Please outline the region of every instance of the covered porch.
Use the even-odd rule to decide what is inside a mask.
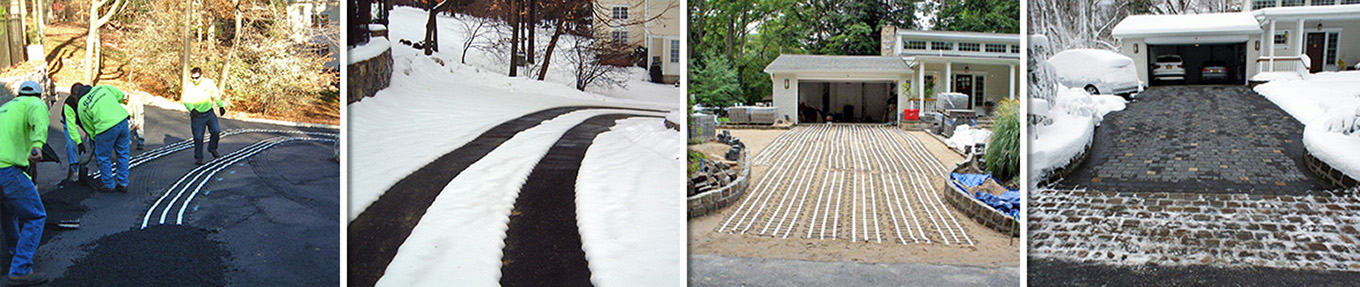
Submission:
[[[915,71],[909,96],[899,99],[899,106],[912,108],[927,107],[921,113],[934,107],[933,100],[935,94],[954,92],[970,95],[967,108],[973,110],[976,116],[983,117],[990,116],[989,106],[997,105],[1004,100],[1015,100],[1019,91],[1019,78],[1021,74],[1018,58],[975,58],[936,56],[914,56],[906,59]]]
[[[1313,73],[1354,69],[1356,62],[1360,62],[1360,51],[1350,51],[1346,49],[1360,46],[1360,5],[1335,5],[1329,6],[1287,7],[1264,8],[1252,13],[1260,21],[1263,31],[1260,43],[1261,55],[1255,59],[1258,74],[1277,74],[1284,72],[1296,74],[1300,77],[1306,78]]]

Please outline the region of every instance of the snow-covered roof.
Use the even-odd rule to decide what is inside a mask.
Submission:
[[[1249,35],[1261,33],[1260,25],[1256,18],[1250,13],[1235,13],[1200,14],[1186,15],[1136,15],[1127,17],[1114,27],[1112,34],[1115,38],[1146,37],[1190,36],[1201,35]]]
[[[1339,20],[1360,19],[1360,5],[1328,5],[1326,6],[1305,6],[1264,8],[1251,12],[1256,16],[1262,19],[1278,19],[1276,20],[1305,18],[1311,20]]]
[[[907,73],[910,69],[904,60],[899,57],[867,56],[815,55],[803,55],[783,54],[768,65],[764,71],[771,74],[776,73],[807,72],[874,72]]]
[[[918,39],[962,40],[967,40],[984,41],[1013,43],[1017,44],[1021,41],[1018,34],[985,33],[979,32],[953,31],[931,31],[909,30],[900,30],[897,32],[905,38]]]

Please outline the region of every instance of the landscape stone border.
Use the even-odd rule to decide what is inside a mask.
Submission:
[[[955,209],[962,212],[976,222],[1001,233],[1016,237],[1020,235],[1020,227],[1016,218],[1013,218],[989,206],[978,200],[966,191],[959,188],[954,184],[954,180],[951,179],[941,190],[945,197],[945,200]]]
[[[747,154],[746,150],[742,150],[740,159],[738,162],[740,176],[727,185],[721,188],[705,192],[688,197],[688,210],[689,218],[693,218],[705,215],[726,207],[746,193],[749,183],[751,169],[747,161]]]
[[[1353,188],[1360,185],[1360,181],[1350,177],[1340,171],[1333,168],[1331,166],[1317,158],[1310,153],[1305,151],[1304,156],[1305,164],[1311,172],[1322,180],[1336,187],[1343,189]]]
[[[349,95],[348,93],[347,103],[354,103],[359,101],[366,97],[372,97],[379,91],[386,88],[390,85],[393,61],[390,47],[388,50],[375,57],[348,65],[347,74]]]

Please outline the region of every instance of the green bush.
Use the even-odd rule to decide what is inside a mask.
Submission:
[[[705,155],[699,152],[690,150],[692,151],[688,151],[688,172],[692,174],[693,173],[699,170],[700,166],[700,161],[706,158]]]
[[[1006,100],[1002,102],[996,109],[995,114],[998,116],[994,130],[990,138],[984,155],[985,167],[987,171],[991,172],[992,176],[1004,182],[1008,182],[1019,175],[1020,163],[1020,137],[1019,106],[1017,101]]]

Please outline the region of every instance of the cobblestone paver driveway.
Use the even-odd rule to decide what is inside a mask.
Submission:
[[[1294,194],[1327,188],[1313,179],[1303,164],[1302,125],[1263,97],[1243,86],[1173,86],[1152,88],[1139,95],[1140,102],[1129,104],[1126,110],[1109,114],[1097,130],[1087,161],[1057,185],[1062,189],[1079,188],[1104,191],[1248,193],[1257,195]]]
[[[1118,265],[1203,265],[1225,267],[1269,267],[1294,269],[1360,271],[1360,202],[1359,189],[1342,192],[1296,196],[1283,195],[1164,193],[1130,193],[1048,190],[1031,191],[1029,205],[1029,253],[1032,258],[1045,258],[1081,262],[1096,262]]]

